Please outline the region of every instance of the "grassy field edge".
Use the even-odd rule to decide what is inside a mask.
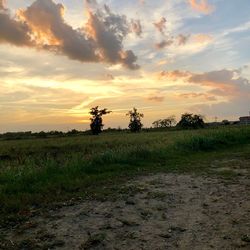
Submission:
[[[121,186],[124,181],[137,175],[161,171],[174,172],[185,172],[189,171],[196,173],[209,172],[209,160],[221,157],[226,157],[236,151],[240,154],[245,155],[249,152],[250,134],[249,126],[240,128],[196,131],[186,132],[167,143],[154,144],[154,146],[147,144],[139,144],[126,147],[105,148],[105,150],[91,155],[78,152],[69,157],[62,159],[55,157],[47,157],[40,159],[30,157],[26,157],[21,166],[2,168],[0,174],[0,191],[1,209],[0,211],[2,215],[17,213],[30,207],[39,207],[48,205],[52,202],[66,200],[75,197],[89,198],[92,197],[104,197],[111,194],[114,190],[111,188]]]

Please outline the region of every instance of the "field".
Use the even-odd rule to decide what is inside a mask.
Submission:
[[[204,206],[211,214],[217,209],[218,213],[207,215],[225,222],[223,229],[228,223],[220,213],[226,207],[234,209],[232,204],[241,202],[245,205],[234,212],[238,225],[238,234],[227,235],[225,229],[222,237],[240,238],[233,243],[228,239],[227,245],[220,245],[222,250],[224,246],[233,247],[228,249],[234,249],[241,246],[247,247],[249,243],[249,224],[239,221],[245,216],[249,215],[249,197],[250,137],[250,127],[242,126],[210,129],[179,131],[147,132],[135,134],[122,132],[102,134],[98,136],[92,136],[88,135],[57,138],[0,141],[0,205],[1,220],[0,249],[41,249],[71,247],[62,240],[63,230],[52,229],[51,219],[45,218],[44,213],[48,216],[76,215],[79,211],[85,211],[82,216],[91,224],[95,226],[99,223],[94,216],[93,208],[98,213],[105,211],[116,217],[120,216],[118,212],[123,206],[120,202],[125,201],[124,209],[127,214],[116,226],[130,228],[124,245],[108,245],[106,237],[114,239],[115,226],[111,235],[113,225],[105,235],[101,233],[88,235],[77,241],[71,241],[70,234],[79,235],[75,231],[67,234],[69,244],[80,247],[74,249],[141,249],[166,249],[167,243],[171,249],[180,241],[179,237],[194,226],[195,221],[190,221],[185,227],[169,225],[165,233],[157,232],[162,241],[154,242],[156,236],[149,237],[143,226],[141,230],[142,234],[139,238],[145,238],[144,242],[149,248],[139,245],[135,248],[135,243],[126,248],[133,240],[138,243],[135,227],[140,227],[143,221],[148,221],[150,231],[161,226],[155,222],[159,219],[152,219],[152,206],[158,207],[158,215],[166,213],[162,213],[164,199],[169,205],[168,209],[172,217],[167,219],[173,224],[180,220],[187,212],[194,217],[204,215],[199,206]],[[46,221],[45,232],[53,230],[58,231],[56,236],[47,235],[45,247],[36,238],[41,221]],[[143,195],[147,197],[148,202],[152,200],[153,204],[141,205],[140,221],[136,221],[128,207],[140,203]],[[206,203],[206,199],[210,199],[210,193],[214,192],[213,199],[218,199],[218,189],[223,198],[219,205],[210,211],[211,206]],[[21,232],[17,241],[13,243],[13,233],[7,233],[9,227]],[[196,195],[204,197],[189,205],[184,205],[188,196],[191,202]],[[69,217],[64,220],[57,218],[57,222],[63,221],[62,228],[68,227]],[[188,249],[191,245],[185,244],[182,239],[181,249]],[[204,241],[198,239],[196,249],[200,249]],[[188,190],[193,186],[202,193]],[[221,183],[228,188],[221,191]],[[107,222],[108,218],[103,214],[103,221]],[[53,245],[46,248],[51,240]],[[207,244],[213,244],[208,239]],[[191,205],[194,211],[189,210]],[[185,202],[179,203],[181,199]],[[31,230],[28,234],[26,230]]]

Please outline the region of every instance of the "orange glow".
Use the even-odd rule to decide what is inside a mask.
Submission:
[[[32,18],[32,23],[29,19],[23,10],[19,10],[17,13],[18,18],[22,21],[27,23],[32,31],[32,34],[30,34],[32,40],[41,45],[52,45],[50,46],[56,45],[60,45],[61,41],[57,38],[56,38],[51,30],[51,24],[50,26],[51,19],[49,16],[44,13],[42,13],[43,17],[43,22],[40,22],[40,20],[33,16],[29,18]]]
[[[189,0],[189,2],[191,6],[193,9],[203,13],[208,14],[214,11],[214,6],[208,4],[207,1],[208,0]]]

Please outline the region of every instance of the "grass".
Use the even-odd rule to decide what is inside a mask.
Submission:
[[[4,215],[19,212],[31,206],[43,206],[54,201],[66,200],[73,197],[104,197],[114,191],[113,186],[121,186],[122,181],[139,174],[157,171],[182,172],[186,171],[199,172],[209,171],[208,166],[208,160],[231,154],[237,150],[238,154],[249,155],[250,127],[230,127],[228,128],[162,132],[131,134],[127,133],[111,134],[104,134],[97,136],[83,136],[62,138],[9,141],[0,141],[0,213]]]

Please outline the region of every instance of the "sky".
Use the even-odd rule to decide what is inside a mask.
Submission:
[[[88,0],[0,0],[0,132],[13,131],[43,131],[58,130],[67,131],[73,129],[85,130],[89,128],[89,111],[91,107],[107,108],[113,112],[104,118],[105,127],[128,127],[128,119],[126,113],[134,107],[144,114],[143,122],[145,127],[150,127],[153,121],[175,115],[178,121],[182,113],[189,112],[204,115],[207,121],[238,120],[240,116],[249,115],[250,107],[250,4],[248,0]]]

